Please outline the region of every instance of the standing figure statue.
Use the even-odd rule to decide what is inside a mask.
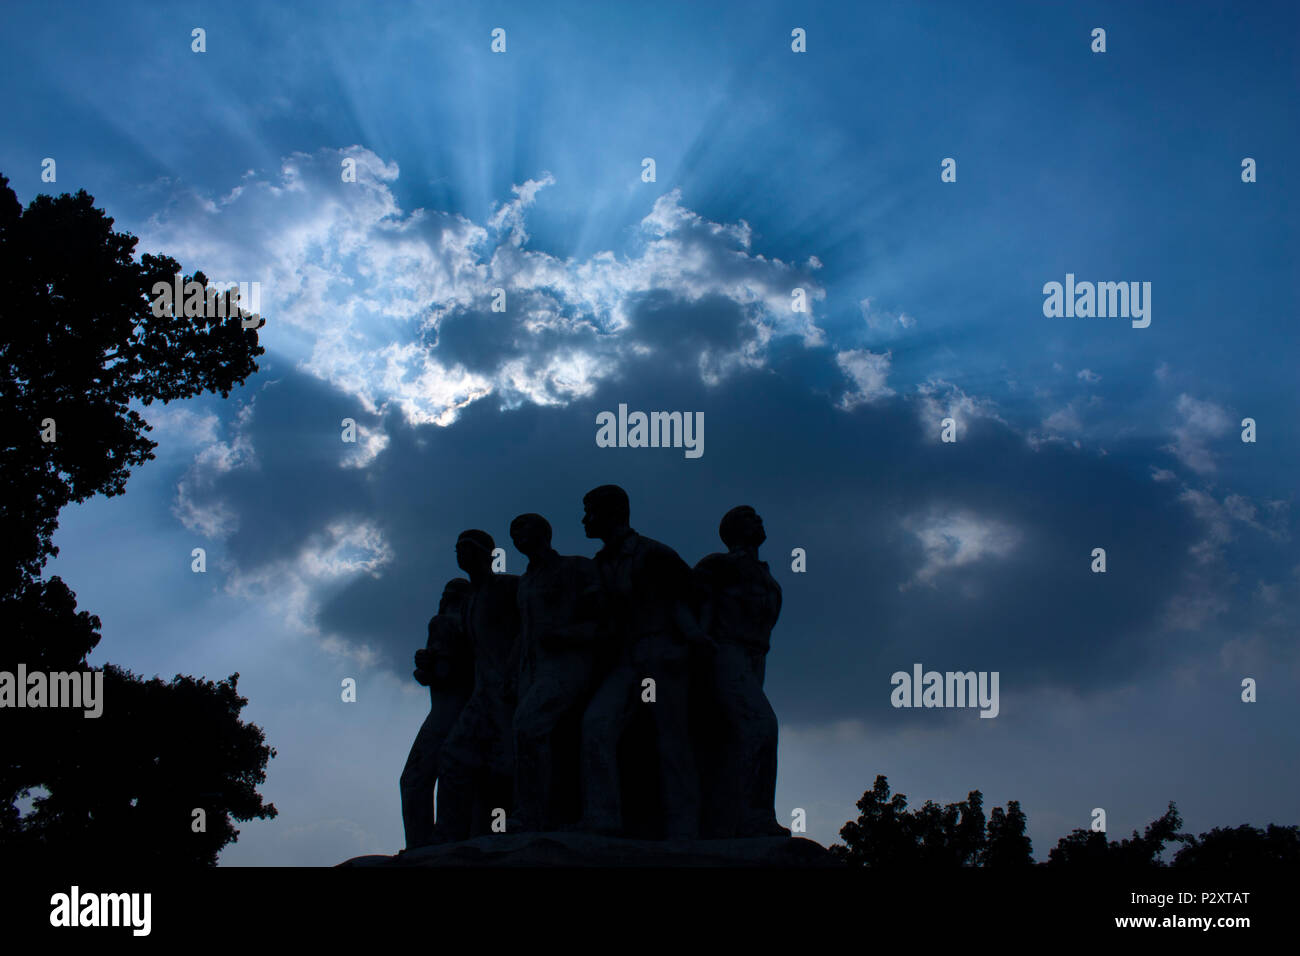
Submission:
[[[720,724],[710,776],[708,818],[715,836],[790,835],[774,817],[778,728],[776,716],[763,690],[766,656],[770,646],[770,635],[781,610],[782,591],[757,552],[766,537],[761,517],[750,506],[742,505],[729,510],[720,522],[719,535],[729,551],[705,556],[694,569],[701,600],[701,625],[718,644],[711,661],[705,663],[707,686]]]
[[[402,810],[407,850],[430,844],[433,840],[435,818],[434,795],[443,745],[471,692],[473,685],[473,659],[463,627],[463,606],[469,593],[470,581],[464,578],[453,578],[445,585],[436,615],[429,622],[426,646],[415,652],[415,679],[430,690],[431,707],[416,736],[400,778]]]
[[[444,745],[435,836],[438,842],[458,841],[490,832],[495,812],[511,810],[513,785],[513,746],[512,723],[517,668],[516,641],[519,625],[517,599],[518,575],[495,574],[491,568],[494,539],[484,531],[473,529],[462,532],[455,545],[458,564],[469,576],[471,587],[464,611],[465,630],[474,655],[474,688]]]
[[[556,759],[552,740],[565,717],[580,717],[597,678],[600,586],[595,563],[587,557],[559,555],[551,546],[552,527],[543,516],[529,513],[516,517],[509,528],[515,546],[530,561],[517,586],[520,621],[519,650],[519,700],[514,716],[516,774],[515,783],[515,816],[510,823],[510,831],[545,830],[555,824],[552,803]],[[566,752],[577,753],[577,729],[575,720],[569,746]],[[563,789],[567,793],[577,793],[576,771]]]
[[[617,485],[603,485],[584,496],[584,528],[588,537],[601,539],[604,545],[594,558],[610,613],[610,625],[619,642],[614,663],[587,707],[582,724],[583,830],[616,835],[624,829],[617,745],[640,707],[648,708],[654,726],[659,763],[664,837],[694,839],[699,833],[700,792],[688,718],[689,642],[711,647],[713,641],[700,629],[691,608],[691,569],[672,548],[637,533],[629,526],[630,506],[626,492]],[[644,698],[653,686],[653,703]]]

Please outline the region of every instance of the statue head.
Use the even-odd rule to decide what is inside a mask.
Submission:
[[[438,613],[443,614],[459,612],[461,606],[468,595],[471,587],[471,582],[467,578],[457,577],[448,581],[444,587],[438,607]]]
[[[619,485],[601,485],[588,492],[583,499],[585,513],[582,521],[587,538],[604,538],[617,531],[628,526],[630,518],[630,503],[626,492]]]
[[[730,509],[723,517],[719,526],[719,535],[730,551],[740,548],[757,548],[767,539],[761,518],[751,506],[741,505]]]
[[[551,547],[552,529],[548,521],[540,514],[526,513],[518,516],[510,523],[510,534],[516,548],[527,557],[531,559],[546,552]]]
[[[469,529],[461,533],[456,543],[456,553],[458,566],[472,576],[490,572],[492,556],[495,545],[494,539],[486,532],[476,529]]]

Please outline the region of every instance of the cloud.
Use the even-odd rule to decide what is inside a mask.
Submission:
[[[1202,565],[1223,558],[1222,547],[1234,539],[1233,523],[1237,522],[1276,540],[1288,540],[1289,506],[1287,502],[1275,500],[1265,502],[1263,510],[1248,498],[1240,494],[1229,493],[1220,501],[1208,492],[1185,487],[1178,499],[1190,508],[1205,530],[1205,536],[1191,547],[1191,552]]]
[[[1223,500],[1223,507],[1229,516],[1257,531],[1263,533],[1276,540],[1284,541],[1289,539],[1289,503],[1282,500],[1266,500],[1261,507],[1242,494],[1230,493]]]
[[[1232,422],[1225,410],[1212,402],[1198,400],[1186,394],[1180,394],[1176,404],[1176,410],[1179,420],[1172,430],[1174,441],[1164,449],[1172,453],[1186,466],[1199,473],[1209,473],[1216,470],[1216,465],[1208,444],[1210,440],[1220,437],[1231,430]]]
[[[1222,546],[1232,540],[1231,517],[1230,512],[1211,495],[1203,491],[1186,488],[1178,498],[1188,506],[1204,527],[1205,536],[1191,547],[1191,552],[1202,565],[1220,559]]]
[[[1088,384],[1095,384],[1101,381],[1101,376],[1089,369],[1085,368],[1080,370],[1077,374],[1078,379]]]
[[[940,423],[945,417],[954,419],[959,441],[965,435],[972,424],[979,419],[1006,424],[997,412],[996,405],[993,401],[968,395],[959,387],[941,379],[931,379],[917,386],[917,412],[925,433],[934,442],[941,441]]]
[[[749,224],[714,222],[683,206],[679,192],[661,195],[646,212],[626,252],[601,251],[580,260],[530,248],[526,222],[552,177],[533,177],[479,225],[457,215],[399,209],[389,189],[397,167],[358,152],[358,184],[338,184],[338,151],[291,159],[277,181],[247,178],[243,191],[195,225],[208,251],[238,262],[237,235],[220,240],[225,216],[237,210],[274,268],[264,294],[270,364],[290,365],[258,391],[258,404],[185,475],[190,523],[224,534],[230,592],[271,605],[296,630],[357,661],[404,666],[436,599],[436,585],[456,574],[449,543],[464,526],[487,527],[503,541],[510,516],[533,510],[552,516],[560,549],[590,553],[572,514],[585,489],[607,480],[622,483],[632,495],[635,521],[694,560],[718,547],[713,530],[724,510],[745,499],[765,513],[776,557],[803,546],[817,563],[820,588],[853,595],[871,610],[872,642],[863,650],[860,616],[786,595],[789,625],[815,635],[775,678],[808,717],[879,717],[857,703],[852,689],[887,667],[901,641],[936,658],[970,647],[1003,659],[1008,678],[1094,688],[1139,665],[1132,653],[1182,583],[1198,528],[1172,502],[1178,486],[1137,477],[1052,442],[1037,444],[1005,421],[996,403],[937,376],[908,391],[890,383],[894,354],[828,345],[814,313],[826,294],[809,276],[819,263],[789,264],[757,252]],[[594,413],[623,401],[635,408],[705,409],[710,433],[705,465],[639,450],[594,447]],[[1107,547],[1144,575],[1109,574],[1104,597],[1078,568],[1096,539],[1095,500],[1108,501]],[[359,442],[339,449],[339,420],[357,418]],[[959,443],[939,446],[940,420],[956,419]],[[806,288],[813,312],[793,313],[791,289]],[[495,288],[505,290],[506,312],[492,311]],[[173,211],[156,220],[176,226],[184,217]],[[1025,623],[1012,631],[997,623],[1011,616]],[[969,620],[977,596],[981,621]]]
[[[217,442],[217,430],[221,421],[215,413],[197,410],[180,403],[164,404],[156,403],[149,406],[142,406],[138,409],[151,427],[150,439],[169,448],[192,446],[205,446]]]
[[[269,352],[291,356],[298,368],[356,399],[366,413],[379,416],[396,409],[411,424],[450,425],[471,404],[495,395],[502,407],[566,405],[623,371],[629,357],[670,349],[675,362],[686,350],[702,381],[716,385],[742,367],[761,367],[773,340],[791,335],[810,348],[825,343],[813,311],[826,292],[811,276],[821,263],[811,256],[801,267],[751,251],[753,233],[747,222],[716,223],[683,206],[679,189],[659,197],[640,223],[638,248],[628,256],[602,251],[582,260],[529,249],[526,217],[544,189],[556,181],[549,173],[526,181],[480,225],[458,214],[400,209],[391,188],[400,170],[357,146],[287,157],[275,177],[250,177],[218,201],[183,191],[143,229],[143,248],[165,249],[191,268],[202,267],[216,281],[260,281],[266,325],[261,337]],[[661,344],[637,322],[636,308],[664,293],[683,308],[723,299],[736,309],[739,333],[726,348],[689,340]],[[809,311],[792,311],[792,290],[804,288]],[[357,182],[341,182],[340,163],[355,160]],[[352,458],[353,464],[373,462],[374,453]]]
[[[1184,585],[1170,600],[1165,617],[1165,626],[1176,629],[1198,630],[1232,608],[1233,589],[1239,578],[1235,561],[1227,553],[1237,538],[1236,526],[1241,525],[1276,542],[1289,541],[1289,506],[1287,502],[1275,500],[1265,501],[1262,507],[1241,494],[1229,493],[1220,500],[1208,491],[1184,486],[1179,497],[1199,523],[1203,534],[1187,547],[1195,562],[1186,572]],[[1267,590],[1267,585],[1261,585],[1261,595],[1277,594]]]
[[[1046,442],[1067,442],[1077,448],[1082,446],[1078,439],[1089,429],[1084,420],[1085,413],[1102,405],[1102,399],[1096,395],[1091,395],[1086,399],[1079,397],[1073,398],[1064,406],[1053,411],[1043,419],[1040,432],[1032,430],[1026,434],[1027,443],[1036,448]]]
[[[1080,432],[1083,428],[1083,424],[1079,414],[1079,400],[1073,400],[1064,407],[1054,412],[1043,420],[1043,426],[1049,433]]]
[[[961,568],[990,559],[1004,558],[1011,554],[1021,540],[1021,534],[1007,523],[977,515],[967,511],[955,511],[905,519],[903,525],[919,542],[924,552],[924,562],[910,581],[899,586],[901,590],[917,583],[934,585],[937,577],[949,570]]]
[[[872,332],[897,334],[903,331],[909,330],[915,326],[915,319],[904,312],[892,313],[874,309],[871,298],[865,298],[859,301],[859,307],[864,320]]]
[[[886,383],[891,363],[891,353],[876,354],[866,350],[848,350],[835,353],[835,359],[838,366],[854,383],[855,389],[845,393],[838,404],[848,411],[864,403],[869,403],[896,394]]]
[[[345,443],[345,455],[340,463],[341,467],[361,469],[372,463],[389,445],[389,436],[380,427],[369,427],[357,421],[356,426],[356,441],[352,443]]]
[[[216,439],[216,416],[198,417],[184,409],[177,409],[182,413],[164,421],[174,423],[198,420],[202,425],[197,434],[198,439],[207,442],[196,454],[190,467],[177,484],[172,512],[186,528],[210,540],[220,540],[228,537],[239,528],[239,514],[230,500],[214,493],[215,485],[221,477],[239,469],[257,467],[257,460],[247,431],[254,409],[254,401],[250,399],[237,413],[230,427],[233,434],[228,443]]]
[[[353,659],[364,667],[379,659],[367,644],[342,639],[319,626],[318,616],[321,602],[329,592],[360,576],[379,577],[382,569],[393,560],[393,553],[380,529],[366,518],[335,519],[322,531],[307,538],[292,557],[249,569],[236,566],[227,567],[226,592],[273,607],[292,630],[320,638],[324,650]]]
[[[238,509],[238,524],[208,568],[228,576],[231,593],[271,609],[292,633],[313,635],[329,652],[403,673],[444,581],[458,574],[451,545],[461,528],[484,527],[507,548],[509,571],[521,568],[506,533],[511,516],[531,510],[550,517],[561,553],[591,553],[579,523],[581,495],[596,483],[619,482],[632,496],[634,525],[677,549],[689,563],[718,548],[716,522],[727,509],[744,500],[763,513],[771,542],[765,554],[787,594],[770,678],[792,717],[877,719],[876,708],[857,704],[853,689],[889,666],[901,642],[936,660],[975,647],[1024,681],[1058,680],[1085,690],[1141,665],[1131,651],[1152,635],[1154,619],[1181,584],[1198,528],[1172,503],[1178,489],[1051,446],[1034,449],[1012,428],[990,417],[955,445],[938,445],[917,425],[915,404],[927,400],[976,412],[985,405],[949,387],[918,398],[897,394],[844,410],[804,378],[812,367],[831,375],[840,370],[831,349],[805,350],[792,342],[769,367],[737,370],[724,389],[706,384],[688,361],[666,369],[650,358],[627,358],[627,375],[568,405],[523,404],[508,415],[481,401],[466,408],[454,427],[410,426],[399,413],[366,424],[388,437],[388,447],[364,469],[340,467],[339,420],[355,401],[302,372],[287,371],[260,389],[244,437],[257,448],[257,468],[215,469],[200,505],[219,499]],[[709,442],[702,464],[654,449],[604,449],[594,445],[594,415],[623,401],[635,408],[705,409]],[[1107,501],[1107,547],[1142,575],[1109,574],[1105,594],[1092,594],[1092,576],[1078,573],[1096,539],[1096,500]],[[797,545],[815,562],[818,588],[810,593],[782,562]],[[721,340],[740,309],[733,302],[724,310],[704,305],[682,322],[714,321]],[[853,602],[817,601],[816,593],[853,594]],[[659,314],[643,303],[630,309],[637,319]],[[869,639],[864,646],[862,608],[870,608]]]
[[[488,225],[492,230],[506,230],[511,245],[520,247],[527,241],[528,235],[525,228],[524,211],[533,204],[539,191],[547,186],[555,185],[555,178],[549,173],[544,173],[540,180],[527,180],[524,184],[511,186],[516,199],[501,204],[489,218]]]

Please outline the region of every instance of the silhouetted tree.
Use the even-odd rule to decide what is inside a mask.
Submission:
[[[52,718],[57,724],[58,753],[42,767],[44,795],[36,797],[10,848],[29,852],[43,863],[81,857],[88,849],[107,859],[170,865],[215,865],[220,850],[238,836],[232,821],[276,816],[274,806],[264,806],[255,788],[265,780],[264,766],[275,751],[265,745],[263,731],[238,719],[247,699],[237,695],[237,673],[225,681],[212,682],[179,675],[169,682],[156,677],[147,681],[113,665],[104,667],[104,694],[107,705],[102,718],[86,720],[78,710],[20,711],[20,723],[33,727]]]
[[[1055,866],[1069,865],[1074,867],[1103,868],[1110,864],[1112,858],[1109,854],[1109,845],[1104,832],[1081,828],[1076,828],[1068,835],[1059,839],[1057,845],[1049,851],[1049,864]]]
[[[942,806],[930,800],[916,811],[908,812],[906,796],[895,793],[891,798],[886,776],[877,775],[872,790],[866,792],[856,805],[862,813],[857,820],[846,823],[839,833],[845,843],[830,846],[831,853],[848,864],[877,867],[956,867],[977,865],[983,861],[986,850],[986,824],[980,790],[971,791],[966,800]],[[1002,814],[1000,808],[995,808],[994,814]]]
[[[983,851],[985,838],[985,820],[982,808],[982,796],[979,791],[971,791],[967,800],[942,806],[928,800],[911,818],[911,828],[917,847],[917,861],[924,866],[951,866],[976,865]]]
[[[1146,827],[1141,837],[1135,830],[1129,839],[1108,842],[1104,833],[1078,828],[1062,839],[1049,853],[1049,865],[1083,867],[1098,869],[1126,869],[1161,866],[1160,855],[1169,841],[1183,842],[1190,838],[1178,832],[1183,822],[1172,800],[1165,813]]]
[[[1031,840],[1026,836],[1027,820],[1018,801],[1011,800],[1008,804],[1005,812],[999,806],[993,809],[989,820],[987,843],[983,863],[990,868],[1008,868],[1034,865]]]
[[[1259,868],[1275,866],[1300,866],[1300,826],[1283,826],[1269,824],[1266,829],[1260,829],[1244,824],[1235,828],[1215,828],[1197,837],[1188,837],[1173,859],[1173,866],[1206,869]]]
[[[872,789],[865,792],[856,806],[862,812],[857,821],[848,821],[839,833],[846,843],[831,845],[830,851],[845,862],[855,865],[890,867],[915,864],[915,844],[906,797],[901,794],[891,795],[885,775],[877,775]]]
[[[994,806],[986,827],[980,790],[971,791],[965,801],[941,806],[929,800],[918,811],[908,811],[904,794],[891,795],[885,775],[876,776],[873,788],[856,803],[861,816],[845,824],[839,834],[845,842],[828,848],[835,857],[851,865],[891,868],[908,867],[940,868],[978,864],[999,869],[1034,866],[1032,843],[1026,834],[1028,821],[1018,801],[1009,801],[1006,810]],[[1135,830],[1129,839],[1108,842],[1105,833],[1079,828],[1059,840],[1049,854],[1049,866],[1113,871],[1164,866],[1161,856],[1169,842],[1183,843],[1169,865],[1181,868],[1237,870],[1300,865],[1300,826],[1216,828],[1197,837],[1178,832],[1183,822],[1174,802],[1170,802],[1165,813],[1147,826],[1141,836]]]
[[[226,317],[187,316],[179,303],[160,318],[152,314],[153,286],[181,272],[178,262],[162,255],[133,260],[136,238],[112,231],[113,223],[83,190],[72,196],[37,196],[24,212],[6,178],[0,174],[0,554],[0,670],[86,671],[85,656],[99,643],[99,617],[77,610],[75,595],[59,577],[40,578],[46,559],[58,553],[52,542],[61,507],[99,494],[120,495],[132,468],[154,457],[149,425],[132,406],[218,392],[224,397],[257,369],[255,358],[263,353],[255,329],[244,329],[230,293],[216,293]],[[5,713],[5,745],[0,760],[0,843],[40,849],[42,858],[118,847],[135,859],[153,858],[210,864],[237,833],[229,822],[276,815],[254,791],[274,750],[264,746],[262,731],[237,719],[245,700],[235,694],[235,678],[220,684],[179,676],[170,682],[146,681],[110,665],[105,668],[103,716],[87,720],[79,709],[12,709]],[[193,808],[207,810],[207,833],[195,833],[190,820]],[[17,801],[37,790],[32,812],[20,817]],[[207,278],[196,272],[192,278],[206,294]],[[42,440],[51,419],[55,441]]]
[[[974,865],[982,862],[987,849],[986,838],[986,819],[983,809],[982,794],[978,789],[969,792],[966,800],[956,805],[959,811],[960,818],[956,828],[954,844],[959,858],[958,862],[963,865]]]
[[[154,282],[171,284],[180,264],[168,257],[145,254],[139,263],[133,259],[136,237],[111,231],[113,223],[83,189],[74,196],[37,196],[24,212],[6,178],[0,174],[0,413],[4,424],[0,446],[0,595],[10,595],[36,577],[47,558],[58,552],[51,542],[61,507],[97,494],[120,495],[132,468],[152,458],[155,444],[144,436],[151,428],[129,404],[189,398],[208,391],[226,395],[257,369],[255,358],[263,353],[255,330],[243,328],[239,317],[186,316],[179,303],[160,318],[151,313]],[[42,421],[54,419],[56,441],[42,441]],[[197,272],[192,278],[206,289],[207,278]]]

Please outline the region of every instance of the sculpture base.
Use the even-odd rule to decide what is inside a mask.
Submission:
[[[809,839],[797,837],[760,837],[710,840],[639,840],[576,832],[547,832],[489,835],[455,843],[430,846],[393,856],[375,855],[357,857],[341,863],[341,867],[807,867],[837,867],[841,865],[826,848]]]

